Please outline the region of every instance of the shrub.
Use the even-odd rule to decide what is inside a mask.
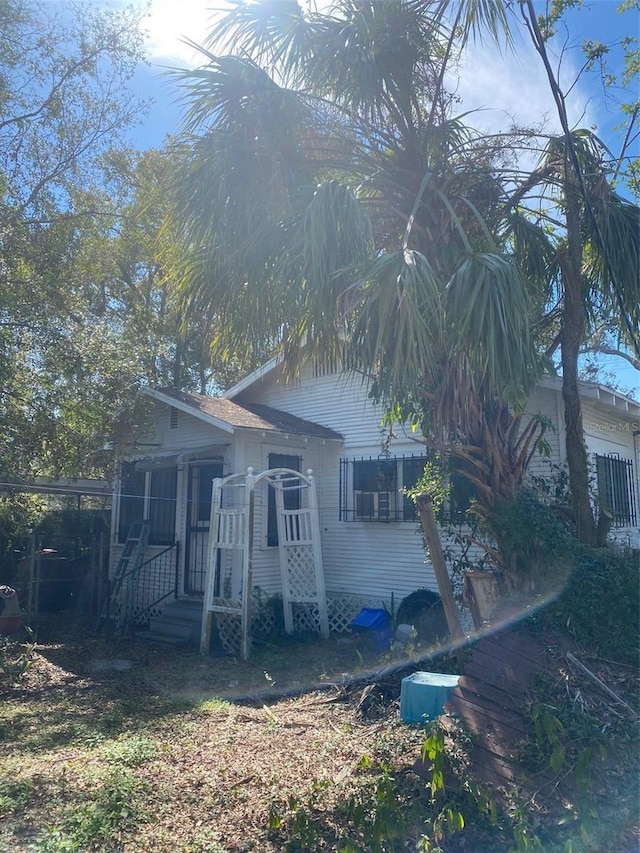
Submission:
[[[640,587],[637,569],[634,565],[631,555],[614,548],[595,549],[582,547],[577,550],[574,568],[562,593],[546,612],[546,617],[560,629],[569,629],[579,643],[592,652],[623,663],[637,664],[639,652],[640,606]]]
[[[35,650],[35,642],[24,643],[11,637],[0,636],[0,686],[7,685],[17,686],[26,674],[34,665],[36,661]],[[32,640],[33,634],[30,628],[25,628],[28,638]]]
[[[552,507],[540,499],[532,488],[522,488],[512,500],[496,506],[488,524],[498,546],[503,571],[510,587],[514,589],[544,591],[557,582],[560,569],[567,570],[573,559],[575,541]]]

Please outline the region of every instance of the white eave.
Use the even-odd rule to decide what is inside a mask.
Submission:
[[[250,373],[221,395],[224,399],[232,399],[239,394],[251,386],[273,370],[283,361],[281,356],[273,357]]]
[[[624,395],[617,391],[606,386],[595,383],[579,382],[579,389],[580,397],[585,400],[590,400],[604,408],[615,410],[619,413],[627,414],[631,417],[640,417],[640,402]],[[560,391],[562,387],[562,379],[558,377],[544,377],[540,383],[542,387]]]

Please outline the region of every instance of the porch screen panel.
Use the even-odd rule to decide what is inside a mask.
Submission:
[[[184,592],[190,595],[200,595],[204,592],[206,576],[213,479],[223,477],[223,461],[199,461],[189,466],[189,497],[187,511],[187,526]]]
[[[143,521],[145,488],[145,471],[136,470],[135,462],[126,462],[122,464],[118,536],[118,542],[123,543],[126,539],[130,526],[135,522]]]
[[[172,466],[151,472],[151,479],[149,497],[149,514],[150,530],[149,543],[156,545],[172,545],[175,540],[177,473],[177,466]]]

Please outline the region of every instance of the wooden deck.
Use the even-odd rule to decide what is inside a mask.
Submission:
[[[484,637],[473,646],[461,677],[438,722],[451,734],[451,745],[461,742],[461,767],[448,768],[449,782],[456,787],[462,775],[485,786],[493,801],[504,808],[512,806],[514,793],[559,819],[572,814],[571,803],[576,791],[575,780],[565,769],[559,773],[546,766],[532,773],[523,767],[522,752],[525,741],[531,739],[529,704],[535,696],[535,675],[544,674],[555,682],[565,682],[568,691],[590,707],[592,715],[601,713],[616,725],[626,725],[638,719],[632,705],[638,687],[638,678],[636,669],[595,658],[590,664],[601,678],[613,684],[618,695],[609,696],[591,679],[571,668],[568,652],[578,652],[570,638],[553,637],[548,645],[518,629],[501,627],[494,633]],[[619,853],[629,853],[640,850],[636,810],[632,804],[633,792],[619,813],[616,811],[620,790],[634,791],[635,779],[625,779],[634,770],[628,768],[621,776],[614,753],[600,767],[602,777],[598,783],[597,796],[603,808],[598,820],[608,822],[617,840]],[[431,770],[430,763],[419,758],[414,765],[415,772],[429,779]],[[469,742],[459,740],[463,732],[469,733]],[[593,838],[605,838],[606,832]]]
[[[515,759],[520,743],[526,737],[527,725],[525,717],[526,695],[534,675],[545,670],[546,653],[542,645],[533,638],[522,634],[504,631],[484,638],[474,647],[470,658],[445,710],[462,721],[472,740],[470,756],[474,778],[499,790],[511,787],[516,780],[514,776]],[[445,715],[441,718],[444,725],[452,725],[451,718]]]

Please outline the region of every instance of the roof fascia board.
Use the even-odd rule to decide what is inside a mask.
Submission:
[[[282,361],[282,356],[278,355],[273,357],[250,373],[221,395],[226,399],[232,399],[239,394],[261,379],[276,368]]]
[[[596,383],[579,382],[579,389],[580,395],[583,399],[599,403],[610,409],[615,409],[631,416],[638,416],[640,412],[640,402],[628,397],[613,389]],[[561,377],[547,377],[542,378],[539,384],[540,387],[561,391],[562,385]]]

